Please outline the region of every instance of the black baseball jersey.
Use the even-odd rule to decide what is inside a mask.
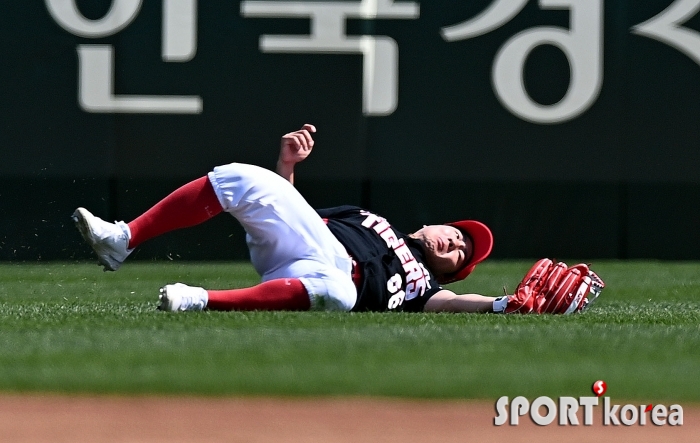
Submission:
[[[326,220],[328,227],[360,267],[361,280],[358,286],[358,299],[352,311],[422,311],[427,300],[438,291],[442,289],[425,264],[425,257],[420,242],[397,231],[382,217],[354,206],[343,206],[316,211]]]

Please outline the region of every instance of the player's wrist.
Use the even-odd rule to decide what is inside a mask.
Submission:
[[[505,312],[508,302],[509,297],[507,296],[503,296],[496,298],[493,302],[493,312],[496,313],[505,313]]]
[[[293,168],[297,162],[294,160],[284,160],[284,159],[280,157],[277,161],[277,166],[280,167]]]

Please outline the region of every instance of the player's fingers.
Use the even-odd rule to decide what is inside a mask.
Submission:
[[[305,124],[302,126],[302,130],[306,130],[310,132],[310,133],[314,133],[316,132],[316,128],[314,125],[310,124]]]
[[[312,136],[311,135],[308,130],[302,130],[298,131],[300,134],[304,139],[304,147],[308,149],[309,149],[314,146],[314,141]]]
[[[308,131],[302,130],[298,130],[293,133],[295,139],[299,145],[299,149],[310,150],[313,145],[313,139]]]
[[[282,138],[282,147],[288,149],[293,152],[300,150],[300,141],[299,141],[296,133],[287,133]]]
[[[294,133],[295,145],[296,149],[298,150],[302,149],[304,150],[308,149],[308,142],[305,136],[300,132],[302,131],[297,131]]]

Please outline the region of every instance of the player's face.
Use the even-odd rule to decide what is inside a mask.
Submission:
[[[463,235],[462,231],[454,227],[445,225],[432,225],[424,227],[411,236],[423,242],[426,258],[426,262],[430,269],[438,278],[452,274],[460,269],[472,254],[472,245],[471,240]]]

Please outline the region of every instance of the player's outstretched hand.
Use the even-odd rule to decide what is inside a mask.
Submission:
[[[296,131],[288,133],[282,136],[280,153],[279,158],[279,162],[288,165],[293,165],[306,159],[310,154],[314,145],[312,134],[316,132],[316,127],[310,124],[305,124],[302,128]]]

